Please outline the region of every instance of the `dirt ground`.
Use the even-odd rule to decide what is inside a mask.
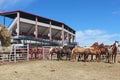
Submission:
[[[63,61],[58,61],[52,60],[54,61],[42,60],[38,60],[34,61],[11,63],[1,64],[0,67],[0,80],[120,80],[120,63],[110,64],[102,62],[79,62]]]

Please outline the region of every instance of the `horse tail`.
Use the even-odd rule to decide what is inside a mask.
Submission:
[[[71,60],[73,60],[74,54],[75,47],[74,49],[73,47],[71,54]]]
[[[75,50],[73,47],[71,55],[72,54],[74,54],[74,50]]]
[[[51,47],[49,50],[49,53],[50,55],[53,48]]]

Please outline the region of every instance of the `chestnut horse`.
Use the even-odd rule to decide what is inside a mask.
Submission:
[[[84,47],[74,46],[76,47],[72,49],[71,58],[74,62],[76,59],[77,54],[78,56],[78,62],[79,60],[84,54],[86,48]]]
[[[86,60],[90,54],[91,56],[91,60],[93,60],[93,55],[97,56],[96,57],[96,59],[100,60],[100,55],[101,51],[99,50],[98,45],[99,45],[98,42],[95,42],[91,47],[86,49],[85,52],[85,62]]]
[[[107,51],[108,51],[106,47],[105,47],[103,43],[102,43],[97,47],[100,49],[101,53],[100,55],[102,55],[102,58],[104,54],[106,56]],[[101,58],[100,57],[100,59],[101,59]]]
[[[29,51],[30,55],[31,55],[31,59],[35,59],[37,56],[37,47],[31,47]]]

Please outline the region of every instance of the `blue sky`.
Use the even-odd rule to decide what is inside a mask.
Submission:
[[[0,0],[0,10],[5,11],[17,10],[21,10],[29,12],[35,14],[48,18],[56,20],[65,23],[71,27],[76,30],[76,34],[77,38],[76,39],[80,46],[89,46],[93,43],[97,41],[100,43],[109,44],[113,44],[115,40],[120,40],[120,0]]]

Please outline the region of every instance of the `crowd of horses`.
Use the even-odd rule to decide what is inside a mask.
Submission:
[[[85,61],[96,61],[100,62],[103,55],[105,56],[106,62],[110,63],[113,62],[111,63],[116,63],[116,59],[118,47],[118,43],[120,42],[116,41],[115,42],[113,45],[104,45],[103,43],[99,44],[98,42],[93,43],[93,45],[88,48],[87,47],[83,47],[75,46],[74,48],[70,49],[68,45],[67,47],[67,45],[62,48],[58,47],[51,48],[49,52],[51,56],[51,60],[52,60],[52,56],[55,54],[57,54],[57,58],[58,60],[62,60],[64,54],[65,56],[66,54],[66,60],[76,61],[76,60],[80,61],[81,60],[87,62]],[[91,55],[91,59],[89,60],[89,55]],[[95,56],[94,60],[93,57],[93,56]]]

